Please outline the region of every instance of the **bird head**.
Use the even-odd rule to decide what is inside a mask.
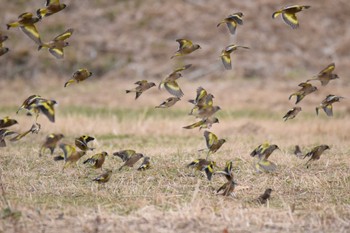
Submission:
[[[215,117],[213,121],[213,123],[219,123],[219,119]]]
[[[69,42],[64,42],[64,47],[66,47],[70,45]]]
[[[150,84],[150,87],[156,86],[157,85],[153,82],[148,83]]]
[[[197,44],[195,44],[194,47],[196,49],[201,49],[201,46]]]
[[[108,156],[108,153],[104,151],[105,152],[102,152],[103,157],[104,156]]]

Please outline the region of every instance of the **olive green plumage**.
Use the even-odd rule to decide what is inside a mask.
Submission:
[[[60,11],[66,8],[66,4],[61,4],[59,0],[46,0],[46,3],[44,8],[41,8],[36,11],[37,15],[38,18],[41,19],[45,17],[47,17]]]
[[[83,135],[77,138],[75,138],[75,145],[80,149],[83,151],[91,150],[91,151],[95,149],[96,148],[89,147],[88,144],[90,141],[94,141],[95,139],[94,137],[87,135]]]
[[[297,104],[306,96],[318,90],[317,87],[316,87],[311,84],[306,82],[303,82],[298,85],[298,86],[302,88],[293,93],[289,96],[289,100],[294,96],[296,96],[296,100],[295,104]]]
[[[322,155],[325,150],[329,150],[331,148],[327,145],[323,144],[324,145],[320,145],[315,147],[309,152],[304,155],[304,158],[309,157],[311,158],[307,161],[306,165],[308,166],[311,161],[319,160],[321,155]]]
[[[78,70],[74,72],[73,77],[64,84],[64,87],[66,87],[71,84],[75,82],[78,83],[83,81],[87,79],[91,76],[92,76],[92,72],[91,72],[88,70],[84,68],[85,69],[78,69]]]
[[[299,26],[299,22],[295,14],[305,9],[311,8],[309,7],[311,6],[303,5],[292,5],[294,6],[289,6],[279,10],[273,13],[272,18],[275,18],[279,16],[280,15],[282,15],[282,18],[286,24],[290,26],[293,29],[297,29]]]
[[[146,156],[145,156],[142,163],[141,164],[137,169],[139,171],[143,171],[149,169],[150,169],[151,165],[150,161],[150,157]]]
[[[38,50],[41,50],[41,48],[48,48],[49,52],[56,58],[59,59],[63,59],[64,57],[64,48],[68,46],[69,46],[69,42],[66,41],[73,33],[74,30],[70,28],[71,29],[69,29],[55,37],[54,39],[46,43],[40,43]]]
[[[223,64],[225,68],[225,69],[230,70],[232,69],[231,58],[231,53],[240,48],[249,49],[249,47],[243,46],[232,44],[223,49],[220,56]]]
[[[40,149],[39,156],[42,156],[44,153],[47,148],[48,150],[49,148],[51,156],[53,154],[58,142],[65,136],[62,134],[51,134],[47,136],[44,143],[42,145]]]
[[[209,154],[217,152],[226,141],[225,139],[218,139],[218,137],[213,133],[206,130],[205,132],[204,130],[204,136],[208,150],[207,157],[208,159]],[[202,151],[205,149],[202,149],[198,151]]]
[[[112,170],[108,169],[106,171],[92,180],[93,181],[97,182],[99,184],[107,183],[110,179],[112,175]]]
[[[301,107],[294,107],[288,111],[283,117],[284,121],[287,121],[289,119],[294,119],[297,115],[302,109]]]
[[[201,48],[200,45],[196,44],[194,44],[191,40],[187,39],[179,39],[175,40],[179,43],[179,48],[171,58],[171,59],[175,57],[182,56],[189,54]]]
[[[243,21],[242,17],[245,15],[241,12],[236,12],[238,13],[234,13],[225,18],[219,23],[217,25],[218,28],[221,24],[226,24],[231,34],[234,35],[236,31],[237,26],[239,25],[243,25]]]
[[[139,85],[136,88],[128,90],[126,90],[126,93],[135,92],[136,94],[135,99],[138,99],[141,95],[142,93],[151,88],[154,86],[156,86],[156,84],[152,82],[148,82],[147,80],[141,80],[136,82],[133,84]]]
[[[12,126],[16,124],[18,124],[17,120],[11,118],[7,116],[1,119],[0,120],[0,128],[6,128]]]
[[[20,140],[30,133],[34,134],[38,134],[41,128],[41,125],[37,123],[34,123],[29,130],[28,130],[24,132],[19,134],[13,138],[10,139],[10,141],[18,141]]]
[[[332,63],[318,73],[315,78],[314,78],[307,80],[307,82],[310,81],[314,80],[318,80],[320,81],[322,86],[326,86],[331,80],[338,79],[339,77],[338,75],[333,73],[333,72],[335,69],[335,63]]]
[[[340,100],[344,98],[344,97],[334,95],[330,94],[322,101],[320,105],[316,107],[316,114],[318,115],[319,110],[320,108],[324,110],[324,111],[328,117],[332,117],[333,115],[333,103],[339,102]]]
[[[89,164],[94,168],[96,169],[101,168],[102,170],[102,166],[105,161],[106,156],[108,156],[108,153],[106,152],[102,152],[97,154],[96,154],[84,161],[83,164]]]
[[[34,17],[32,13],[27,12],[20,14],[17,21],[10,23],[7,24],[7,29],[9,29],[13,27],[18,27],[31,39],[36,43],[40,45],[42,43],[41,41],[40,34],[39,34],[35,25],[39,20],[39,18],[38,17]]]
[[[45,99],[38,95],[31,95],[26,99],[17,111],[17,113],[22,109],[26,110],[31,114],[32,111],[36,116],[36,122],[39,115],[41,113],[43,113],[51,122],[55,122],[55,114],[54,105],[58,103],[54,100],[49,100]]]
[[[181,100],[180,98],[176,97],[170,97],[168,98],[163,102],[159,105],[154,108],[168,108],[174,105],[179,101]]]

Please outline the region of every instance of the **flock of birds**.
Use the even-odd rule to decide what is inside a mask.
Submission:
[[[59,0],[47,0],[45,8],[38,9],[36,15],[26,12],[20,15],[17,21],[7,24],[7,28],[19,27],[24,33],[38,45],[38,49],[47,48],[52,55],[58,59],[64,59],[64,48],[70,44],[66,41],[73,33],[73,29],[69,29],[57,36],[52,40],[46,43],[42,42],[35,24],[56,13],[66,8],[66,4],[61,4]],[[6,117],[0,120],[0,147],[6,146],[5,137],[15,135],[9,141],[18,141],[30,133],[38,133],[41,127],[37,120],[40,114],[45,115],[51,122],[55,122],[55,112],[54,108],[56,101],[43,98],[39,95],[30,95],[16,111],[26,110],[28,115],[35,115],[35,122],[29,130],[22,133],[17,133],[7,128],[18,123],[15,119]],[[205,130],[204,135],[207,148],[199,151],[207,150],[206,158],[198,158],[186,166],[204,172],[208,180],[212,179],[213,174],[223,175],[227,181],[216,192],[226,196],[232,195],[236,185],[232,168],[232,161],[228,161],[223,170],[216,170],[216,162],[209,159],[210,155],[218,151],[227,140],[221,139],[212,132]],[[48,148],[52,156],[57,145],[62,149],[63,155],[54,156],[55,161],[64,160],[63,170],[77,163],[89,151],[95,150],[88,144],[96,138],[88,135],[83,135],[75,138],[74,145],[69,143],[59,143],[64,136],[63,134],[49,134],[38,152],[41,157]],[[193,106],[189,114],[194,116],[199,120],[191,125],[182,127],[185,129],[210,129],[212,125],[220,122],[215,115],[221,108],[213,103],[214,96],[202,87],[198,87],[195,98],[189,101]],[[168,108],[174,106],[184,95],[177,81],[182,76],[181,72],[189,69],[193,65],[189,64],[174,70],[162,80],[158,86],[160,90],[165,89],[171,96],[157,106],[155,108]],[[319,80],[324,87],[331,81],[339,78],[337,74],[334,74],[335,64],[331,63],[314,77],[299,84],[300,89],[290,95],[289,99],[296,97],[296,105],[308,95],[319,90],[309,82]],[[250,155],[257,159],[254,163],[257,172],[273,172],[278,168],[276,164],[269,160],[270,156],[279,146],[265,142],[254,149]],[[125,163],[118,170],[122,170],[124,166],[132,167],[143,157],[143,161],[137,170],[145,170],[151,167],[150,158],[133,150],[121,150],[112,154],[118,157]],[[299,5],[294,5],[279,10],[273,13],[272,17],[275,18],[281,15],[285,23],[294,29],[299,28],[299,22],[295,14],[311,6]],[[188,39],[178,39],[179,48],[170,59],[188,55],[201,48],[200,45],[194,43]],[[238,26],[243,24],[243,13],[238,12],[228,16],[218,23],[217,27],[223,24],[227,25],[230,34],[234,35]],[[301,158],[310,158],[307,162],[307,167],[311,161],[320,159],[321,154],[330,147],[326,145],[318,145],[306,154],[302,153],[300,147],[296,145],[295,155]],[[238,49],[249,49],[249,47],[232,44],[225,47],[221,53],[221,58],[224,68],[228,70],[232,69],[231,60],[231,54]],[[332,104],[340,101],[343,97],[330,94],[316,108],[316,114],[322,108],[328,117],[333,115]],[[125,91],[128,93],[135,93],[135,99],[139,98],[142,93],[157,85],[144,79],[135,83],[136,87]],[[93,155],[83,162],[96,169],[101,169],[108,153],[104,151]],[[72,78],[65,83],[64,87],[81,82],[92,76],[92,72],[87,69],[79,69],[74,73]],[[108,182],[113,172],[108,168],[93,180],[99,183],[104,183]],[[287,112],[283,117],[285,121],[296,117],[302,109],[297,105]],[[0,56],[5,54],[10,50],[2,45],[9,38],[0,32]],[[265,203],[273,190],[269,188],[257,199],[261,203]]]

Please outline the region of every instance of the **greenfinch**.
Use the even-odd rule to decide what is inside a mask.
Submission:
[[[272,173],[276,171],[277,167],[278,166],[274,163],[264,158],[255,163],[255,168],[258,173],[263,173],[261,172],[268,173]]]
[[[37,10],[37,16],[40,20],[41,19],[44,17],[46,17],[58,12],[66,8],[66,4],[61,4],[59,0],[46,0],[45,8],[41,8]]]
[[[204,135],[206,143],[208,150],[207,157],[207,159],[210,153],[214,153],[221,148],[221,146],[227,141],[224,139],[218,139],[218,137],[213,133],[206,130],[205,132],[204,130]],[[202,149],[198,151],[202,151],[205,149]]]
[[[203,100],[208,94],[206,90],[202,87],[198,87],[196,91],[196,98],[192,100],[187,101],[191,103],[193,104],[196,105],[199,103],[203,102]]]
[[[45,141],[42,145],[39,151],[39,156],[42,156],[44,153],[46,149],[49,149],[50,151],[50,153],[52,156],[57,145],[57,143],[65,136],[62,134],[50,134],[46,137]]]
[[[199,127],[199,131],[200,130],[204,128],[209,129],[211,128],[213,124],[218,123],[219,123],[219,122],[218,118],[214,117],[208,117],[210,118],[203,119],[190,125],[182,127],[185,129],[192,129],[198,127]]]
[[[68,46],[69,46],[69,42],[65,41],[67,39],[72,35],[74,30],[73,29],[69,29],[67,30],[61,34],[55,37],[54,39],[47,43],[40,43],[38,50],[40,50],[43,48],[48,48],[49,51],[55,58],[60,59],[64,58],[64,48]]]
[[[35,134],[33,133],[38,134],[39,130],[40,132],[41,126],[41,125],[37,123],[34,123],[29,130],[28,130],[23,133],[21,133],[16,136],[15,137],[10,139],[10,141],[18,141],[22,139],[24,137],[30,133]]]
[[[339,77],[338,75],[333,73],[333,72],[335,68],[335,63],[331,63],[325,68],[317,74],[315,78],[307,80],[307,82],[310,81],[314,80],[318,80],[320,81],[322,86],[324,86],[328,84],[331,80],[338,79]]]
[[[38,33],[37,29],[34,24],[38,22],[39,20],[39,18],[37,17],[33,17],[33,14],[28,12],[19,15],[19,16],[17,21],[7,24],[7,29],[9,29],[13,27],[18,27],[31,39],[36,43],[40,45],[42,43],[40,38],[40,34]]]
[[[168,108],[174,105],[179,101],[181,100],[180,98],[176,97],[170,97],[168,98],[163,102],[159,105],[154,108]]]
[[[193,65],[189,64],[182,67],[176,69],[171,73],[164,79],[161,82],[158,87],[160,89],[165,88],[170,94],[180,98],[184,95],[176,80],[181,77],[182,77],[182,74],[180,72],[189,68]]]
[[[233,174],[232,172],[233,164],[232,166],[233,162],[231,161],[227,161],[224,169],[225,170],[217,171],[214,173],[217,174],[224,175],[224,176],[228,181],[232,179],[233,178]]]
[[[97,182],[99,184],[107,183],[110,179],[112,174],[112,170],[108,169],[106,171],[92,180],[93,181]]]
[[[132,155],[124,162],[124,163],[119,169],[120,172],[124,166],[133,167],[133,165],[143,157],[144,157],[144,155],[140,153],[136,153]]]
[[[238,12],[230,15],[226,18],[221,21],[221,22],[217,24],[217,27],[221,26],[220,25],[225,23],[227,26],[231,34],[234,35],[236,31],[237,25],[243,25],[243,22],[242,17],[244,16],[242,12]]]
[[[267,202],[267,200],[269,200],[271,196],[271,194],[273,190],[271,188],[267,188],[264,192],[264,193],[260,195],[257,199],[257,202],[260,204],[266,204]]]
[[[64,152],[64,156],[62,159],[62,156],[58,156],[54,157],[55,162],[56,161],[63,160],[65,161],[65,166],[64,164],[63,170],[70,166],[75,165],[78,160],[86,154],[86,152],[84,151],[77,151],[75,146],[63,143],[62,142],[59,146],[62,150]]]
[[[232,170],[232,161],[228,161],[227,163],[226,161],[226,165],[223,171],[218,171],[214,173],[224,175],[227,180],[227,182],[222,185],[216,192],[217,193],[223,192],[221,194],[224,196],[231,196],[237,184],[234,180],[234,176]]]
[[[264,159],[268,159],[271,154],[277,149],[279,149],[279,147],[277,145],[273,144],[271,145],[267,142],[265,142],[254,149],[250,154],[253,157],[257,157],[260,159],[258,160]]]
[[[324,145],[320,145],[315,147],[309,152],[304,155],[304,160],[306,157],[310,157],[311,158],[307,161],[306,165],[308,166],[308,164],[312,161],[319,160],[320,158],[320,157],[325,150],[329,150],[331,148],[327,145],[323,144]]]
[[[294,107],[288,111],[283,117],[284,121],[287,121],[289,119],[294,119],[297,115],[302,109],[301,107]]]
[[[225,69],[230,70],[232,69],[231,58],[231,53],[236,50],[240,48],[249,49],[249,47],[237,45],[232,44],[223,49],[220,56],[222,61],[225,68]]]
[[[298,104],[305,96],[310,94],[318,90],[317,87],[316,87],[311,84],[307,82],[303,82],[298,85],[298,86],[302,88],[295,92],[289,96],[289,100],[294,96],[296,96],[296,100],[295,104]]]
[[[84,69],[79,69],[75,72],[74,73],[72,79],[68,80],[64,85],[64,87],[66,87],[71,84],[75,82],[79,83],[80,82],[85,80],[91,76],[92,76],[92,72],[88,71],[90,70]]]
[[[214,173],[214,166],[216,166],[216,162],[215,161],[211,161],[206,159],[196,159],[187,165],[188,168],[193,167],[191,168],[195,168],[195,170],[202,171],[204,171],[208,180],[211,181],[213,173]]]
[[[11,118],[7,116],[1,119],[0,120],[0,128],[6,128],[14,125],[18,123],[17,120],[13,119],[11,119]]]
[[[96,154],[84,161],[83,164],[87,164],[87,163],[91,165],[92,167],[96,169],[101,168],[102,170],[102,166],[105,160],[105,157],[109,155],[108,154],[107,152],[102,152],[97,154]]]
[[[290,26],[293,29],[295,29],[299,27],[299,23],[297,18],[295,14],[305,9],[311,8],[309,7],[311,6],[303,5],[292,5],[294,6],[289,6],[279,10],[273,13],[272,18],[275,18],[279,16],[280,15],[282,15],[282,18],[286,24]]]
[[[318,107],[316,107],[316,113],[318,116],[319,109],[322,108],[326,114],[327,116],[332,117],[333,115],[333,109],[332,104],[341,100],[339,99],[345,98],[343,97],[330,94],[324,99]]]
[[[136,152],[137,151],[133,150],[127,149],[129,150],[123,150],[116,152],[113,153],[113,155],[118,157],[122,159],[123,162],[125,162],[132,156],[136,154]]]
[[[23,109],[28,110],[28,112],[31,108],[31,105],[38,99],[42,99],[40,95],[32,95],[30,96],[26,99],[25,100],[16,112],[17,115],[19,111]]]
[[[142,81],[138,81],[133,84],[139,85],[136,88],[128,90],[126,90],[126,93],[134,92],[136,93],[135,100],[139,98],[143,92],[153,87],[154,86],[156,86],[156,84],[152,82],[148,82],[147,80],[140,80]]]
[[[40,113],[43,113],[51,122],[55,122],[55,114],[54,105],[58,103],[54,100],[49,100],[39,97],[41,96],[36,95],[32,95],[25,100],[22,105],[17,111],[17,114],[20,109],[25,109],[29,112],[33,111],[36,115],[36,121]]]
[[[186,55],[191,53],[195,51],[196,50],[201,48],[200,45],[196,44],[192,44],[194,43],[190,40],[186,39],[178,39],[176,40],[179,44],[179,48],[171,58],[171,59],[175,57]]]
[[[197,118],[206,119],[211,117],[218,111],[222,109],[218,106],[201,106],[200,108],[199,106],[197,113],[193,114],[193,110],[192,113],[192,114],[196,116]]]
[[[150,168],[150,157],[146,156],[145,156],[142,163],[141,164],[137,169],[138,171],[142,171],[146,170]]]
[[[3,35],[0,31],[0,43],[1,43],[7,40],[8,38],[8,36],[7,35]]]
[[[96,148],[92,148],[88,146],[88,144],[90,141],[94,141],[95,139],[96,138],[87,135],[83,135],[77,138],[75,138],[75,144],[80,150],[84,151],[91,150],[91,151],[95,149]]]
[[[0,129],[0,147],[6,147],[6,144],[5,137],[10,136],[8,135],[19,134],[15,132],[7,129]]]

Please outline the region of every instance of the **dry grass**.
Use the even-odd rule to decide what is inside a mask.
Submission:
[[[271,0],[261,1],[222,2],[214,1],[172,1],[150,0],[146,5],[141,1],[67,1],[69,8],[41,23],[38,27],[45,41],[68,27],[76,29],[70,41],[72,46],[66,49],[66,58],[62,61],[55,60],[45,51],[36,53],[35,48],[18,30],[7,31],[11,39],[6,44],[12,52],[0,58],[1,91],[0,116],[10,115],[20,122],[13,130],[22,132],[30,127],[33,120],[22,113],[16,116],[15,111],[25,98],[34,93],[58,101],[55,125],[42,116],[38,119],[43,128],[38,135],[31,135],[0,150],[0,169],[3,188],[1,204],[2,210],[7,207],[21,212],[21,216],[15,215],[0,219],[0,232],[226,232],[303,232],[350,232],[350,173],[349,120],[350,104],[347,99],[334,105],[334,117],[316,116],[314,109],[328,93],[347,96],[349,87],[346,77],[349,73],[345,66],[349,63],[348,49],[349,33],[343,29],[347,27],[349,5],[345,0],[329,1],[311,1],[312,8],[301,15],[301,28],[293,32],[279,20],[271,21],[271,12],[280,6]],[[108,157],[104,166],[115,170],[109,183],[100,187],[90,180],[101,172],[88,169],[79,162],[78,168],[61,172],[62,163],[54,162],[51,156],[38,157],[39,147],[48,133],[63,133],[66,137],[62,140],[70,143],[76,137],[86,133],[97,138],[94,144],[97,152],[106,151],[110,154],[118,150],[132,148],[151,157],[152,169],[142,172],[129,169],[118,172],[121,161],[113,156]],[[221,123],[213,126],[212,131],[228,142],[212,157],[222,168],[227,160],[233,160],[235,176],[238,185],[234,197],[215,196],[215,191],[225,180],[215,176],[210,183],[200,174],[193,175],[185,166],[190,161],[204,155],[197,152],[206,145],[201,131],[181,129],[196,119],[186,115],[191,107],[185,100],[193,98],[197,86],[202,86],[215,95],[215,103],[223,108],[218,114]],[[135,102],[133,94],[125,95],[125,89],[131,88],[136,80],[146,79],[157,82],[175,67],[185,61],[180,59],[166,62],[177,47],[174,39],[188,37],[200,43],[204,48],[185,62],[195,64],[179,81],[185,94],[183,100],[170,109],[153,109],[169,95],[154,88],[146,92]],[[298,83],[312,76],[331,61],[337,62],[336,70],[341,78],[324,87],[316,83],[320,90],[305,98],[300,104],[303,110],[296,119],[284,123],[281,116],[294,105],[287,97],[295,90]],[[252,166],[253,161],[249,154],[256,146],[267,140],[282,148],[271,156],[271,160],[279,165],[276,174],[256,174]],[[233,72],[223,72],[218,55],[222,48],[234,38],[235,43],[251,46],[251,51],[236,54]],[[292,153],[295,144],[299,144],[304,151],[324,142],[332,147],[308,169],[304,165],[305,161],[296,158]],[[230,38],[224,26],[216,30],[215,25],[223,16],[238,10],[245,12],[245,25],[237,29],[237,37]],[[38,7],[37,1],[12,1],[1,11],[0,22],[9,22],[25,11],[32,11]],[[86,66],[94,73],[93,77],[83,83],[62,88],[75,69]],[[267,206],[258,205],[254,200],[268,187],[273,189],[272,197]]]

